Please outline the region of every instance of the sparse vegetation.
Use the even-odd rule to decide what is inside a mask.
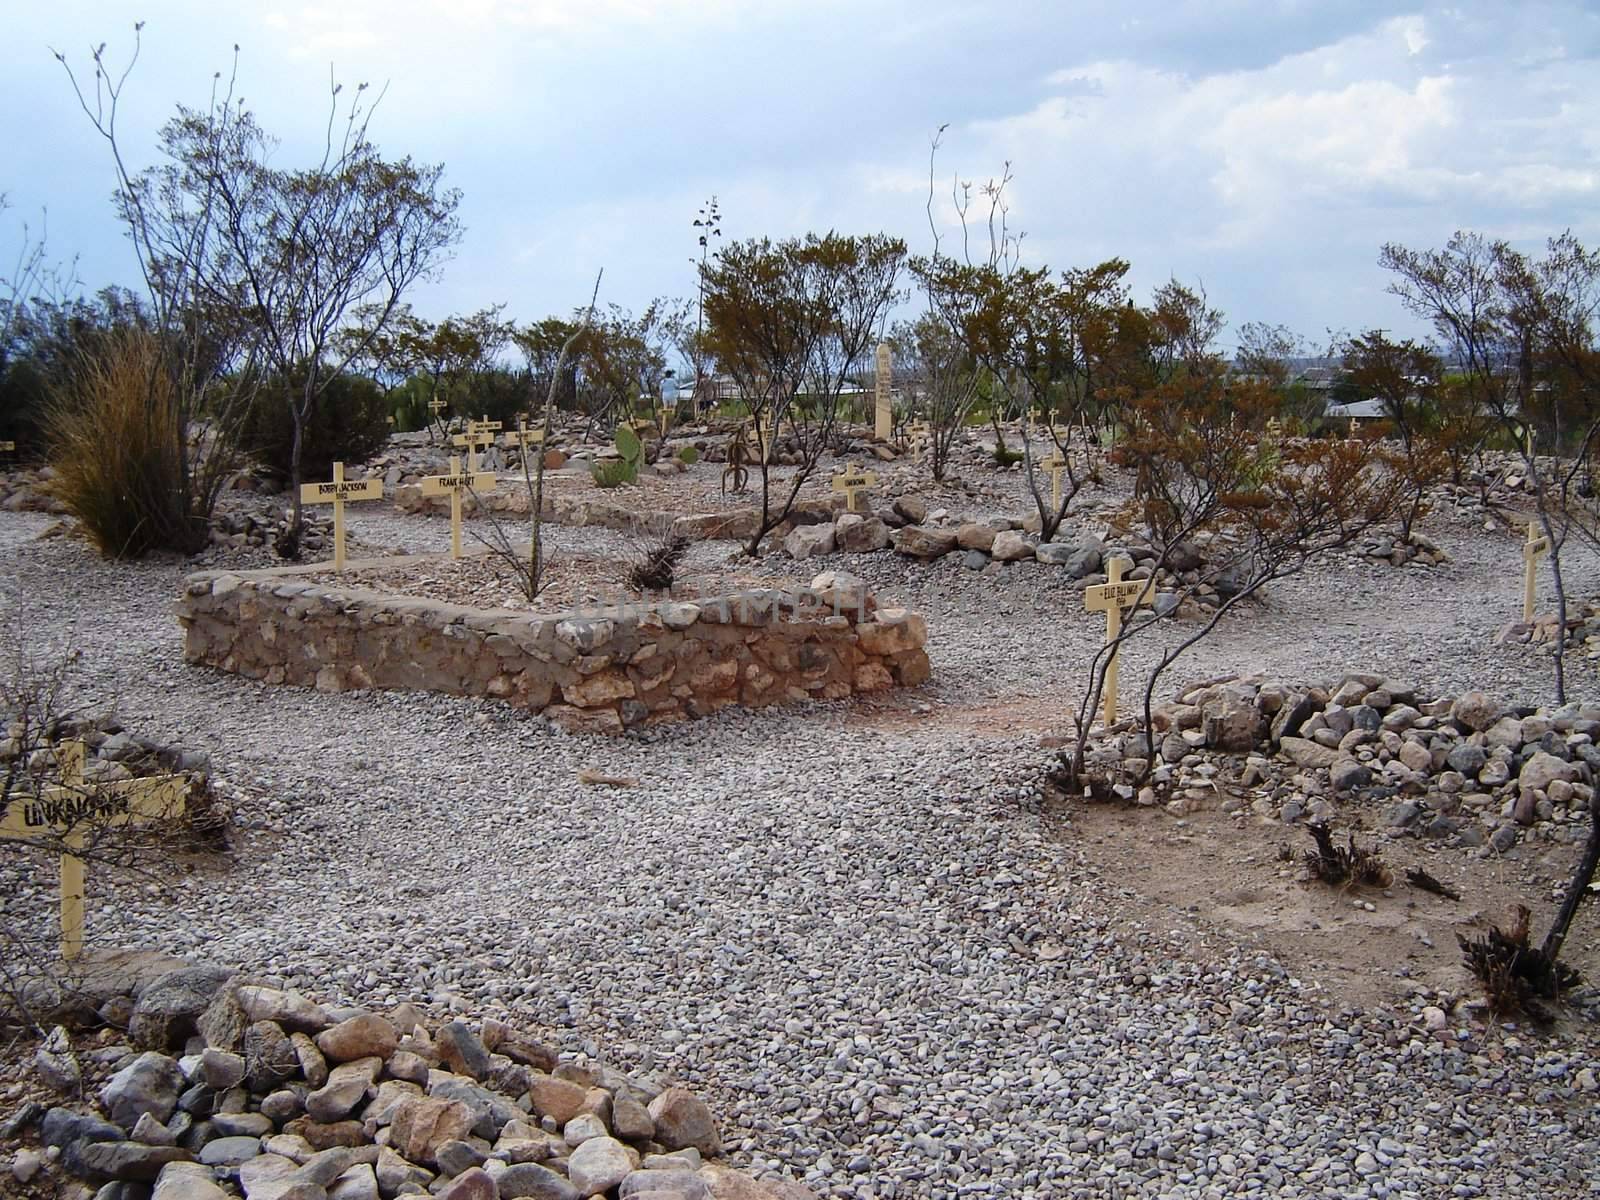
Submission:
[[[681,536],[669,536],[646,547],[638,559],[629,569],[628,582],[630,587],[639,592],[661,592],[670,590],[691,544],[688,538]]]
[[[1345,846],[1337,846],[1328,825],[1320,822],[1307,823],[1306,830],[1315,843],[1315,849],[1303,852],[1302,861],[1312,878],[1334,887],[1357,887],[1386,888],[1393,882],[1393,875],[1376,851],[1359,846],[1352,830]]]

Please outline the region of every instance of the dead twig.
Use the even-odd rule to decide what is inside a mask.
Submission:
[[[1439,880],[1421,867],[1411,867],[1406,870],[1405,881],[1409,886],[1441,896],[1454,901],[1460,901],[1461,894],[1453,888]]]

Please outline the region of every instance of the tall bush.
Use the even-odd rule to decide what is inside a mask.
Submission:
[[[391,401],[371,379],[344,372],[329,381],[306,412],[300,455],[301,472],[306,479],[327,479],[333,462],[361,463],[382,449],[390,430]],[[294,419],[283,398],[287,386],[298,392],[301,383],[275,380],[259,389],[247,412],[240,445],[276,474],[289,478],[293,463]]]
[[[181,433],[180,400],[165,368],[157,337],[148,331],[131,327],[115,331],[84,354],[68,385],[53,393],[44,418],[56,493],[82,524],[99,550],[109,557],[137,557],[157,548],[199,549],[208,537],[207,521],[187,504],[184,484],[187,448]]]

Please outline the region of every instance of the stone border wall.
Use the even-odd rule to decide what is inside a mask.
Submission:
[[[816,699],[831,700],[925,682],[929,675],[924,618],[905,609],[879,609],[860,580],[827,573],[797,593],[765,588],[714,599],[546,614],[474,608],[370,591],[308,584],[295,577],[326,569],[320,564],[245,572],[203,572],[188,577],[176,613],[185,633],[185,660],[272,683],[311,686],[327,691],[373,688],[422,690],[497,698],[543,714],[572,730],[614,732],[708,715],[730,705],[759,706]],[[396,566],[416,559],[351,561],[351,568]]]

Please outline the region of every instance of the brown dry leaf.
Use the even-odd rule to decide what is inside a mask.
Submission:
[[[577,770],[578,781],[586,785],[622,788],[637,786],[638,780],[632,777],[608,775],[588,767]]]

